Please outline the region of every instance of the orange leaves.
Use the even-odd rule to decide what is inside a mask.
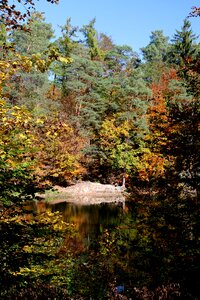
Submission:
[[[178,80],[178,78],[175,69],[170,69],[169,71],[163,74],[161,78],[159,83],[152,83],[152,92],[153,96],[152,101],[149,107],[147,115],[149,124],[150,134],[146,136],[146,140],[149,145],[149,151],[142,156],[141,163],[142,168],[139,171],[139,178],[142,180],[148,181],[152,178],[163,178],[165,175],[165,170],[170,164],[167,152],[170,144],[169,138],[169,134],[173,129],[171,122],[170,111],[168,106],[168,102],[172,97],[169,85],[172,80]]]
[[[80,163],[81,155],[81,151],[84,145],[84,140],[75,133],[72,127],[66,123],[62,122],[55,118],[48,119],[44,117],[36,118],[24,108],[18,106],[10,107],[5,104],[4,101],[0,101],[0,166],[1,172],[0,181],[0,185],[4,187],[4,193],[12,194],[14,190],[20,191],[24,188],[28,187],[30,184],[34,185],[45,186],[52,179],[63,182],[75,176],[79,176],[84,171]]]
[[[141,162],[141,168],[139,171],[139,179],[143,181],[150,181],[150,179],[155,178],[164,177],[164,173],[166,164],[167,164],[167,160],[160,154],[149,153],[145,153],[142,157]]]
[[[174,69],[170,69],[169,71],[164,73],[161,78],[159,83],[152,84],[152,89],[153,97],[152,102],[148,110],[148,114],[147,115],[150,129],[151,133],[151,141],[153,149],[158,153],[167,143],[167,133],[169,132],[171,124],[170,125],[169,110],[167,106],[168,99],[170,95],[169,83],[173,80],[178,80],[176,72]]]
[[[46,178],[44,177],[53,178],[58,180],[68,180],[74,176],[77,176],[84,172],[84,170],[81,166],[80,162],[81,156],[81,151],[84,145],[85,141],[80,137],[76,135],[72,127],[68,124],[60,121],[56,117],[50,119],[44,118],[42,123],[36,128],[38,155],[39,164],[36,172],[37,176]]]

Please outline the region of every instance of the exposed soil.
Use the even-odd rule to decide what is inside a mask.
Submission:
[[[87,181],[88,182],[80,182],[68,187],[64,187],[56,186],[54,187],[54,191],[52,192],[45,193],[44,198],[53,204],[63,202],[67,202],[79,204],[94,204],[114,202],[124,202],[125,200],[124,192],[124,188],[119,186],[115,186],[108,184],[103,184],[91,182]]]

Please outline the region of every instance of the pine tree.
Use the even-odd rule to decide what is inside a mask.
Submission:
[[[168,53],[169,53],[170,45],[168,41],[169,39],[168,37],[164,36],[163,31],[159,30],[158,30],[151,32],[150,40],[149,44],[145,47],[141,48],[141,49],[143,56],[144,61],[143,65],[143,69],[145,74],[145,78],[148,82],[152,83],[153,82],[159,82],[160,78],[167,67]]]
[[[48,71],[42,72],[33,67],[30,73],[25,74],[19,71],[13,79],[11,83],[10,101],[14,104],[24,104],[30,109],[38,113],[47,113],[48,107],[54,105],[47,102],[46,94],[48,89]],[[14,30],[11,35],[9,39],[13,44],[16,52],[17,53],[28,58],[34,55],[39,58],[44,59],[48,56],[45,53],[50,45],[53,35],[53,31],[50,24],[45,23],[43,16],[39,13],[35,12],[30,19],[26,25],[27,31],[21,30]]]
[[[144,60],[147,62],[166,61],[167,57],[168,47],[169,49],[169,44],[168,42],[169,38],[164,36],[163,31],[161,30],[156,30],[151,33],[150,40],[149,44],[145,47],[141,48]]]
[[[180,31],[178,29],[172,40],[173,45],[172,46],[172,62],[173,62],[177,65],[182,67],[186,65],[191,62],[191,60],[195,58],[196,52],[196,46],[194,43],[197,39],[198,37],[194,34],[192,30],[190,21],[186,18],[182,27]]]
[[[88,47],[91,59],[92,60],[97,60],[101,58],[101,54],[100,50],[98,46],[98,42],[97,38],[98,38],[97,32],[94,27],[96,20],[94,19],[90,21],[88,25],[84,25],[81,30],[85,38],[85,42],[87,47]]]

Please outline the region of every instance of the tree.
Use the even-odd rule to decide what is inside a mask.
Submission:
[[[198,196],[200,188],[199,185],[200,167],[199,160],[200,162],[199,153],[199,118],[200,106],[199,97],[191,93],[191,91],[185,83],[185,80],[180,79],[176,82],[171,82],[169,87],[171,91],[171,98],[168,106],[170,121],[170,129],[167,135],[168,143],[168,154],[174,157],[174,162],[173,166],[169,172],[171,178],[175,177],[174,178],[174,184],[179,185],[180,183],[184,184],[187,188],[191,188],[196,191]]]
[[[91,55],[91,60],[99,59],[101,58],[101,54],[100,50],[98,46],[98,42],[97,37],[98,39],[97,33],[94,27],[96,20],[94,19],[90,21],[88,25],[84,25],[81,30],[81,31],[83,34],[84,35],[86,44],[89,49],[90,57]]]
[[[111,37],[106,35],[105,33],[100,33],[98,36],[98,45],[101,52],[104,58],[105,54],[110,51],[114,48],[114,44]]]
[[[34,189],[34,178],[33,171],[37,160],[35,156],[37,149],[35,146],[35,137],[32,128],[32,119],[31,115],[26,108],[17,106],[11,107],[5,104],[1,99],[0,104],[0,114],[1,118],[0,135],[0,184],[1,186],[0,201],[4,203],[17,199],[21,196],[33,195]]]
[[[194,41],[196,41],[198,37],[194,34],[191,28],[191,24],[189,20],[185,19],[182,27],[180,31],[177,30],[172,40],[173,44],[171,49],[173,58],[172,61],[179,66],[184,67],[182,66],[188,65],[195,56],[196,54],[196,45],[195,47]]]
[[[81,165],[82,156],[82,150],[85,145],[85,140],[65,121],[61,121],[58,117],[54,116],[49,117],[43,117],[39,119],[36,119],[35,134],[36,138],[35,145],[38,149],[37,158],[38,163],[34,171],[34,173],[40,186],[45,186],[47,182],[50,184],[54,183],[67,185],[65,184],[84,173],[84,169]]]
[[[101,165],[107,166],[114,170],[121,171],[123,176],[129,175],[133,176],[141,167],[140,164],[140,159],[142,154],[148,151],[145,147],[144,137],[145,131],[141,123],[145,120],[142,120],[142,113],[140,116],[138,111],[137,114],[137,121],[129,120],[120,120],[120,115],[114,115],[112,119],[107,119],[103,122],[99,132],[99,149],[101,152]]]
[[[39,114],[45,111],[48,112],[48,107],[50,103],[47,104],[45,100],[48,88],[48,71],[47,69],[42,72],[36,68],[32,68],[28,75],[23,72],[19,71],[11,80],[10,89],[10,101],[15,104],[25,104],[29,109],[37,111]],[[28,22],[24,27],[30,29],[27,31],[17,30],[13,30],[10,35],[9,40],[13,43],[15,51],[21,55],[21,56],[25,56],[30,59],[35,56],[43,60],[47,60],[49,55],[48,50],[51,45],[51,40],[53,37],[53,31],[50,24],[45,23],[43,16],[39,13],[33,13],[30,18]],[[51,106],[53,109],[53,102]]]
[[[151,83],[156,82],[154,83],[159,82],[160,78],[165,71],[168,67],[168,63],[167,63],[170,46],[169,41],[168,43],[169,38],[163,35],[163,31],[159,30],[151,32],[150,40],[149,44],[145,47],[141,48],[142,54],[143,54],[144,62],[142,66],[144,74],[144,78],[145,78],[147,82]]]
[[[107,52],[104,58],[104,63],[106,67],[107,72],[111,76],[113,72],[117,74],[118,73],[125,71],[129,67],[133,68],[138,66],[140,62],[139,58],[137,53],[133,51],[131,47],[127,45],[120,46],[116,45],[114,45],[114,46],[111,50]]]
[[[0,0],[0,10],[1,12],[0,23],[6,24],[5,25],[8,31],[10,29],[23,28],[23,21],[25,21],[29,16],[30,18],[31,13],[34,8],[35,4],[35,0],[14,0],[14,4],[10,5],[9,0]],[[47,0],[48,2],[55,3],[57,4],[60,0]],[[15,3],[20,3],[22,8],[20,11]],[[23,12],[24,7],[25,8],[25,12]]]
[[[169,82],[177,80],[176,70],[172,69],[164,73],[160,79],[159,83],[152,83],[151,87],[152,89],[152,98],[149,104],[147,112],[147,116],[149,132],[146,136],[145,140],[146,142],[146,147],[150,150],[143,154],[141,158],[141,167],[138,173],[140,179],[144,181],[150,182],[151,185],[153,181],[157,181],[162,178],[165,178],[167,168],[171,166],[172,156],[170,158],[169,152],[166,151],[169,147],[168,133],[171,125],[169,113],[168,102],[171,101],[171,96],[169,90]]]
[[[168,42],[169,38],[164,36],[162,30],[156,30],[151,33],[150,40],[149,44],[145,47],[141,48],[144,60],[147,62],[163,62],[167,60],[167,55],[169,47],[169,43]]]
[[[65,101],[65,98],[68,96],[69,92],[68,88],[66,83],[68,79],[68,72],[69,66],[67,66],[65,62],[56,62],[56,61],[51,65],[50,69],[54,79],[52,87],[53,96],[54,96],[56,88],[57,87],[60,91],[60,96],[59,101],[60,99],[61,103],[65,102],[63,106],[63,110],[68,112],[69,114],[74,112],[73,111],[74,107],[72,101]],[[62,33],[62,37],[58,38],[54,43],[54,44],[59,50],[63,57],[70,58],[72,63],[72,59],[71,56],[72,54],[78,46],[78,42],[74,41],[73,39],[77,37],[77,35],[78,27],[72,26],[71,23],[71,18],[67,19],[67,20],[65,25],[61,27]]]

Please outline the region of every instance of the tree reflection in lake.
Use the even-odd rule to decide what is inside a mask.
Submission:
[[[1,254],[6,264],[9,259],[8,269],[4,269],[3,277],[8,281],[13,279],[15,284],[7,295],[4,292],[2,299],[25,299],[28,291],[32,293],[30,299],[48,299],[67,299],[200,299],[200,238],[199,234],[200,221],[199,217],[200,207],[196,199],[178,199],[178,197],[165,197],[158,196],[133,199],[124,206],[115,204],[106,204],[83,206],[77,206],[73,204],[63,203],[53,205],[40,202],[34,208],[38,223],[23,224],[22,228],[18,225],[4,223],[1,229],[3,240]],[[61,235],[57,230],[59,226],[57,211],[61,211],[65,222],[59,224],[66,224],[67,228]],[[12,240],[8,244],[9,235],[2,231],[5,227],[10,233]],[[48,215],[48,224],[44,226],[45,213],[51,211]],[[9,256],[5,257],[6,241],[9,248]],[[13,254],[15,266],[10,262],[11,258]],[[4,289],[8,288],[4,280]],[[6,271],[9,276],[5,275]],[[26,214],[30,215],[30,211]]]
[[[103,233],[104,229],[113,228],[118,225],[121,221],[123,216],[122,203],[103,203],[96,205],[79,205],[64,202],[54,205],[48,205],[48,207],[52,207],[52,211],[62,211],[63,215],[65,221],[74,224],[78,230],[79,234],[84,241],[86,246],[89,246],[90,242],[95,241]]]
[[[127,202],[125,208],[111,204],[106,204],[86,206],[77,206],[66,203],[59,207],[63,212],[66,221],[72,222],[78,225],[79,232],[84,240],[88,236],[89,246],[89,250],[93,255],[88,254],[87,265],[95,269],[94,262],[97,267],[96,274],[100,271],[99,279],[106,275],[100,272],[101,265],[112,280],[118,284],[124,283],[125,289],[125,296],[130,297],[138,295],[138,297],[144,297],[145,293],[150,296],[153,292],[174,298],[178,297],[187,299],[200,297],[200,266],[199,205],[194,199],[177,199],[173,197],[163,198],[161,195],[153,198],[145,198]],[[85,278],[78,268],[77,274],[81,273],[81,277],[89,287],[91,278],[87,272]],[[95,262],[93,256],[95,252],[96,257]]]

